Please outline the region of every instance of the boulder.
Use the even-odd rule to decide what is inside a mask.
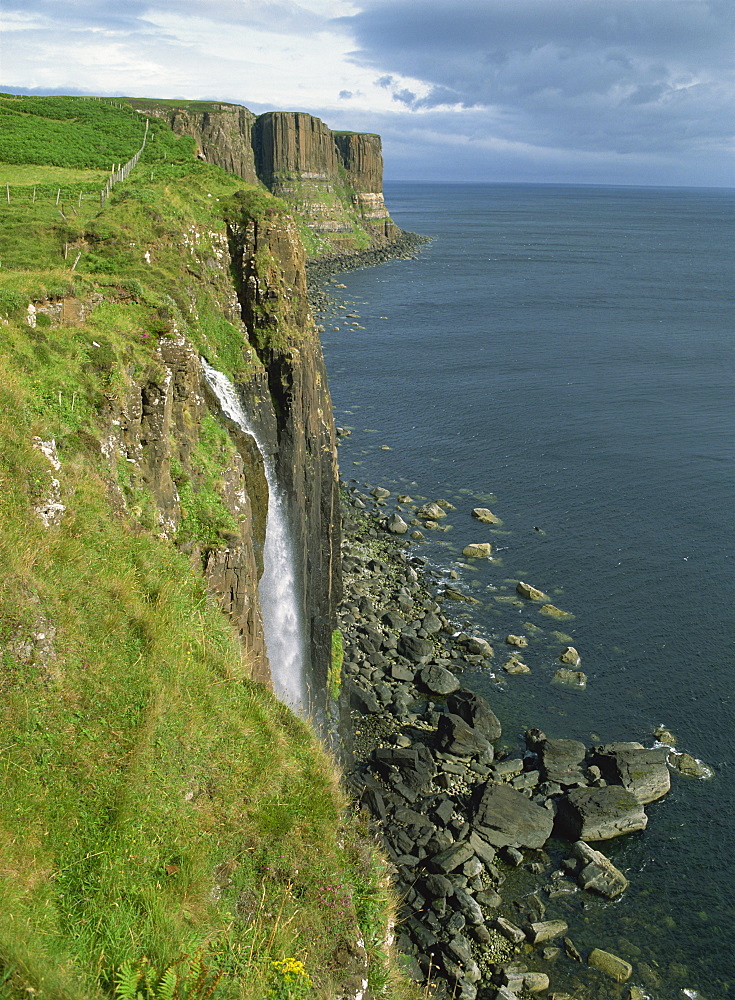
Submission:
[[[521,674],[530,673],[530,668],[517,657],[513,656],[503,665],[503,669],[509,674]]]
[[[564,686],[584,690],[587,684],[587,676],[584,672],[566,667],[562,667],[556,671],[553,678],[553,682]]]
[[[480,637],[471,636],[463,643],[468,653],[472,655],[479,655],[491,658],[494,654],[494,650],[488,641]]]
[[[463,548],[462,553],[466,558],[483,558],[491,556],[492,552],[492,547],[490,543],[470,543]]]
[[[671,752],[668,759],[670,764],[674,768],[681,774],[687,777],[703,779],[708,779],[714,777],[714,772],[712,768],[687,753],[681,753]]]
[[[379,500],[386,499],[391,495],[390,491],[384,488],[377,486],[371,490],[371,494],[374,498]]]
[[[430,502],[420,507],[416,512],[416,516],[423,519],[436,520],[446,517],[446,511],[436,503]]]
[[[670,775],[667,765],[667,752],[665,748],[646,749],[640,743],[623,743],[619,742],[601,746],[595,749],[593,761],[600,769],[604,778],[610,783],[619,784],[633,793],[640,802],[645,804],[660,798],[670,790]]]
[[[536,945],[564,935],[568,929],[568,924],[562,920],[549,920],[532,923],[528,925],[528,937],[532,944]]]
[[[422,639],[408,633],[404,633],[398,638],[397,650],[399,654],[409,661],[416,663],[425,663],[431,658],[435,651],[433,645],[430,641]]]
[[[574,840],[596,841],[609,839],[630,832],[645,829],[648,821],[642,805],[633,793],[619,786],[612,785],[601,788],[573,788],[558,801],[557,821],[559,828],[563,834]]]
[[[545,780],[564,786],[582,785],[586,783],[582,767],[586,753],[586,746],[579,741],[563,739],[543,739],[536,748],[539,755],[542,774]]]
[[[577,667],[581,662],[581,658],[575,647],[571,646],[567,646],[561,654],[559,658],[560,662]]]
[[[493,760],[493,749],[490,743],[480,732],[473,728],[457,715],[450,714],[440,716],[437,729],[439,746],[446,752],[461,757],[469,757],[482,756],[484,760]]]
[[[445,875],[453,871],[474,857],[474,852],[472,847],[466,842],[453,843],[453,845],[432,857],[428,864],[434,872],[441,875]]]
[[[571,613],[562,610],[549,603],[541,606],[540,612],[549,616],[562,619],[574,617]]]
[[[523,930],[515,924],[503,917],[497,917],[492,922],[493,926],[508,940],[514,944],[519,944],[525,941],[526,936]]]
[[[523,581],[519,581],[516,587],[516,591],[522,596],[530,600],[540,600],[544,599],[545,595],[542,591],[528,584]]]
[[[493,514],[489,509],[479,507],[472,510],[472,516],[481,522],[487,524],[499,524],[501,523],[500,519]]]
[[[528,645],[528,640],[526,637],[513,634],[507,635],[505,640],[506,644],[519,648],[526,648]]]
[[[408,531],[408,525],[399,514],[395,513],[387,519],[385,526],[387,531],[393,534],[402,535]]]
[[[542,848],[551,834],[554,819],[551,811],[525,797],[521,792],[507,785],[500,785],[488,782],[480,786],[476,794],[474,810],[472,817],[472,827],[490,844],[497,847],[508,846]]]
[[[383,777],[394,785],[396,775],[411,791],[425,791],[436,773],[435,763],[429,750],[422,745],[414,747],[404,748],[380,747],[373,751],[372,760],[376,769]]]
[[[460,717],[471,727],[487,740],[493,742],[501,737],[501,724],[485,699],[479,694],[461,688],[449,696],[447,700],[447,707],[452,714]]]
[[[588,965],[601,971],[618,982],[624,982],[628,980],[632,973],[632,966],[626,961],[611,953],[595,948],[590,953],[587,960]]]
[[[614,898],[622,894],[629,885],[628,879],[612,863],[604,854],[591,848],[583,841],[578,841],[573,846],[572,851],[581,863],[581,869],[577,875],[577,880],[583,889],[594,891],[608,898]]]
[[[434,664],[429,664],[420,671],[419,675],[421,682],[431,693],[443,696],[448,695],[460,688],[460,682],[453,673],[445,668]]]

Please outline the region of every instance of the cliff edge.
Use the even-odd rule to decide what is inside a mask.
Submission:
[[[380,136],[371,133],[333,132],[322,120],[303,112],[270,112],[257,116],[239,105],[198,102],[164,102],[131,98],[129,103],[136,109],[166,121],[176,134],[191,136],[197,144],[198,156],[250,182],[261,182],[269,191],[285,200],[297,218],[308,256],[314,258],[382,246],[398,240],[402,233],[389,216],[382,192],[383,162]]]

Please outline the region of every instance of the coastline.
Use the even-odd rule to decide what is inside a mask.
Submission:
[[[638,819],[618,832],[645,827],[646,815],[631,788],[624,789],[619,765],[631,752],[648,777],[634,790],[648,802],[668,791],[667,748],[648,750],[630,743],[591,748],[573,740],[548,740],[537,730],[526,731],[525,749],[497,751],[502,726],[487,702],[461,686],[463,669],[492,671],[493,651],[487,639],[474,633],[466,601],[472,600],[413,551],[394,519],[411,507],[410,498],[399,497],[395,514],[388,508],[389,492],[376,488],[371,494],[342,485],[344,598],[339,615],[344,647],[342,699],[349,709],[352,727],[346,783],[359,808],[367,813],[388,863],[394,890],[401,902],[397,944],[405,968],[418,981],[436,982],[436,996],[513,1000],[553,987],[556,1000],[571,996],[597,1000],[640,1000],[649,995],[636,981],[633,966],[604,939],[584,955],[574,942],[574,924],[593,897],[606,907],[627,888],[627,878],[583,838],[592,828],[571,815],[567,800],[598,795],[622,797]],[[490,815],[498,811],[505,817],[499,828]]]

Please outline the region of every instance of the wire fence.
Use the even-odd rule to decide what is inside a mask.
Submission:
[[[62,217],[66,218],[63,209],[71,204],[73,209],[75,200],[77,208],[81,207],[82,201],[91,197],[98,198],[102,208],[116,184],[125,180],[137,165],[144,151],[148,137],[150,122],[146,119],[144,136],[140,148],[125,164],[113,163],[107,180],[101,191],[98,186],[98,182],[81,181],[77,184],[66,185],[44,184],[36,184],[31,188],[30,184],[5,184],[5,199],[8,205],[13,201],[19,200],[33,204],[41,200],[53,199],[54,203]],[[112,106],[125,109],[125,106],[109,101]],[[62,202],[62,192],[65,198]]]

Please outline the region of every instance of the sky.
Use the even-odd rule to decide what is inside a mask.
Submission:
[[[383,137],[386,180],[582,183],[731,187],[735,182],[735,0],[275,0],[0,0],[0,90],[27,93],[119,95],[218,100],[242,104],[254,111],[295,110],[310,112],[335,129],[377,132]]]

